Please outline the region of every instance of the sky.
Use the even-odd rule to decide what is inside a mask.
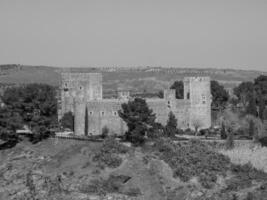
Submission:
[[[209,68],[213,67],[258,70],[267,71],[267,0],[261,0],[148,0],[35,0],[0,0],[0,64],[9,64],[14,63],[18,64],[43,65],[69,67],[105,67],[118,66],[122,67],[143,66],[183,67]]]

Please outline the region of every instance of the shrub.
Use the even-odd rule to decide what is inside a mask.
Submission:
[[[193,131],[189,128],[187,128],[186,130],[185,128],[184,134],[187,135],[195,135],[195,132]]]
[[[120,154],[124,154],[128,152],[128,148],[122,145],[112,137],[109,137],[104,140],[102,145],[99,151],[95,153],[93,157],[93,161],[98,162],[99,165],[102,166],[107,166],[113,168],[119,167],[122,162],[122,158],[118,155]]]
[[[104,138],[108,137],[109,129],[108,130],[107,126],[104,126],[102,129],[102,131],[101,138],[106,139]]]
[[[164,160],[173,169],[174,173],[174,177],[179,177],[183,181],[187,181],[194,177],[199,177],[201,184],[205,187],[210,188],[217,179],[217,175],[225,175],[225,173],[229,168],[230,160],[225,156],[221,154],[215,152],[206,144],[198,140],[189,140],[188,142],[175,144],[169,139],[160,139],[155,143],[154,148],[159,154],[160,159]]]
[[[259,139],[260,144],[263,146],[267,147],[267,137],[263,137]]]

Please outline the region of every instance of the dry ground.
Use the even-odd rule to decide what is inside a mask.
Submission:
[[[227,191],[226,179],[220,176],[214,188],[205,190],[198,182],[196,178],[192,178],[189,182],[185,183],[179,180],[179,178],[173,178],[173,171],[166,163],[158,159],[157,156],[140,148],[132,148],[127,154],[122,156],[123,161],[119,167],[115,168],[102,167],[92,160],[92,155],[96,152],[100,150],[101,144],[92,142],[49,139],[40,143],[33,145],[26,141],[21,142],[15,148],[0,151],[0,200],[17,199],[15,200],[30,199],[55,200],[62,199],[66,200],[73,199],[77,200],[102,199],[109,199],[164,200],[205,200],[209,199],[224,200],[229,200],[234,199],[233,194],[237,194],[240,200],[244,200],[248,192],[254,190],[259,190],[259,182],[248,186],[245,185],[240,191]],[[117,192],[106,194],[101,187],[105,187]],[[260,191],[261,196],[267,193],[267,181],[266,188]],[[102,192],[102,198],[100,193],[96,193],[95,190]],[[107,185],[102,185],[103,181]],[[242,183],[238,180],[237,184]],[[261,186],[263,188],[264,182]]]

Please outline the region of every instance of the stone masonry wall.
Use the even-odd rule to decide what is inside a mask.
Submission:
[[[58,118],[62,117],[64,113],[70,111],[74,112],[75,118],[75,134],[80,135],[86,134],[91,135],[96,135],[101,134],[104,127],[108,128],[110,134],[123,134],[127,129],[125,122],[119,117],[118,112],[121,108],[121,103],[126,103],[129,99],[129,93],[125,92],[121,93],[118,99],[102,99],[102,75],[99,73],[62,73],[61,100],[61,111]],[[149,107],[153,110],[156,115],[156,121],[164,125],[166,124],[170,112],[172,111],[176,117],[178,122],[178,127],[183,129],[196,127],[195,126],[197,122],[200,128],[207,128],[211,126],[211,105],[210,82],[209,77],[188,77],[184,79],[184,99],[175,99],[175,90],[164,90],[164,99],[156,98],[147,98],[146,101]],[[88,133],[85,133],[85,113],[87,109],[88,115]]]

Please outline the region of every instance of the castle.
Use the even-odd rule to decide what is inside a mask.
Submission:
[[[102,133],[103,128],[108,128],[110,134],[115,134],[119,135],[124,133],[127,129],[125,122],[119,117],[118,112],[121,108],[121,104],[127,102],[131,99],[129,91],[119,91],[117,99],[107,99],[103,98],[102,79],[102,73],[72,73],[62,72],[60,102],[58,113],[58,118],[61,119],[64,114],[70,111],[74,114],[74,129],[75,135],[98,135]],[[192,129],[196,127],[201,128],[209,128],[211,125],[211,104],[210,81],[210,77],[185,77],[183,81],[184,83],[184,99],[176,99],[175,94],[175,90],[170,89],[164,90],[164,98],[147,98],[145,99],[149,107],[153,110],[156,115],[156,121],[164,125],[166,124],[170,112],[172,111],[176,117],[178,122],[178,127],[182,129],[190,128]],[[87,134],[84,130],[88,130]]]

